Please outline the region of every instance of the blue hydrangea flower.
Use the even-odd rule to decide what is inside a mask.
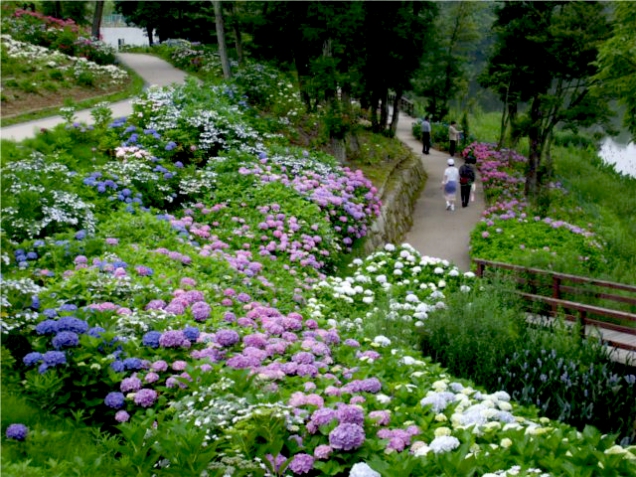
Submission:
[[[189,341],[193,342],[197,340],[200,334],[199,328],[195,327],[186,327],[184,330],[184,334]]]
[[[37,352],[31,352],[24,356],[23,360],[24,364],[28,366],[32,366],[42,361],[43,357],[41,353]]]
[[[11,439],[15,440],[22,441],[26,439],[28,432],[28,427],[22,424],[12,424],[7,427],[6,434],[7,439]]]
[[[33,245],[33,246],[37,248],[45,246],[45,241],[43,240],[36,240]]]
[[[35,310],[39,309],[40,307],[40,301],[38,296],[37,295],[33,295],[32,297],[31,308]]]
[[[51,344],[57,349],[68,347],[76,347],[79,343],[79,338],[77,334],[73,332],[67,331],[62,331],[57,334],[53,339]]]
[[[51,308],[46,308],[48,309],[43,310],[42,314],[47,318],[52,319],[50,318],[54,318],[57,316],[57,312],[56,310]]]
[[[59,311],[75,311],[77,310],[77,306],[72,304],[64,304],[59,307]]]
[[[145,333],[142,339],[142,344],[149,347],[154,348],[158,348],[159,346],[159,340],[161,336],[161,333],[157,331],[152,331]]]
[[[32,251],[32,252],[27,253],[26,256],[27,260],[37,260],[38,256],[37,253]]]
[[[56,321],[47,319],[41,322],[35,327],[35,330],[39,335],[43,335],[57,333],[58,329],[57,327],[58,325]]]
[[[109,407],[115,409],[120,409],[124,404],[125,400],[125,396],[120,392],[110,392],[103,401]]]
[[[87,332],[89,327],[88,323],[85,321],[72,316],[64,316],[58,320],[57,325],[57,331],[68,331],[73,332],[78,334],[82,334]]]
[[[79,230],[75,235],[75,239],[78,240],[83,240],[86,236],[86,231],[82,230]]]
[[[113,361],[110,366],[116,372],[120,373],[125,371],[125,367],[122,361]]]
[[[90,336],[97,338],[98,338],[102,335],[101,334],[105,332],[105,329],[101,327],[97,326],[88,330],[87,334]]]
[[[132,357],[134,358],[128,358],[123,361],[123,364],[126,370],[138,370],[142,369],[142,363],[141,359]]]
[[[177,146],[175,142],[172,141],[168,142],[164,149],[168,151],[173,150]]]
[[[59,365],[66,364],[66,356],[64,352],[60,351],[49,351],[43,354],[43,359],[45,366],[55,366]]]

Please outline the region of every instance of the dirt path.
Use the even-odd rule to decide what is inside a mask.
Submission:
[[[475,202],[471,202],[467,208],[462,208],[458,193],[457,207],[454,212],[446,210],[441,188],[444,169],[447,167],[446,162],[449,157],[448,153],[432,149],[429,155],[422,154],[422,143],[413,136],[411,128],[416,119],[400,112],[396,137],[409,147],[421,158],[428,175],[427,183],[416,204],[413,215],[413,225],[404,240],[424,255],[446,259],[458,266],[463,271],[470,270],[469,245],[470,233],[479,221],[485,206],[481,182],[477,176]],[[457,153],[455,157],[456,167],[461,166],[464,162]]]

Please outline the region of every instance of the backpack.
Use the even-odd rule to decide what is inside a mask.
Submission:
[[[466,165],[464,165],[459,169],[460,184],[470,184],[475,181],[475,175],[473,169]]]

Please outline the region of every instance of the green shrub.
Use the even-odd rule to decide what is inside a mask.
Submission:
[[[94,86],[94,78],[93,74],[88,71],[83,71],[78,75],[77,80],[78,85],[86,87],[90,87]]]
[[[64,80],[64,76],[62,72],[59,70],[53,70],[49,72],[49,77],[54,80],[58,81],[62,81]]]

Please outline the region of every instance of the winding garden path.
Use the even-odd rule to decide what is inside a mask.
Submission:
[[[413,225],[403,241],[411,245],[423,255],[446,259],[457,265],[463,271],[470,271],[469,243],[470,233],[480,219],[485,207],[483,191],[479,177],[477,177],[475,199],[467,208],[462,208],[459,193],[455,211],[447,211],[442,194],[441,184],[447,160],[450,156],[445,152],[431,149],[429,155],[422,154],[422,143],[412,135],[412,123],[417,120],[404,113],[400,113],[396,133],[396,137],[420,156],[428,176],[425,187],[416,204],[413,215]],[[455,162],[458,168],[464,161],[456,155]]]
[[[479,219],[484,207],[482,190],[478,185],[475,202],[465,209],[458,207],[454,212],[446,211],[440,186],[448,155],[433,149],[428,157],[421,153],[421,143],[413,137],[411,130],[412,122],[416,120],[400,112],[396,137],[413,150],[422,159],[429,178],[414,210],[413,225],[404,240],[424,255],[446,259],[454,263],[463,271],[469,270],[470,265],[468,244],[471,231]],[[161,86],[184,82],[188,75],[155,56],[143,54],[120,53],[118,56],[121,62],[139,74],[148,85],[155,84]],[[1,128],[0,134],[1,138],[19,141],[35,136],[36,132],[44,128],[49,129],[64,121],[60,115]],[[113,117],[127,116],[132,113],[131,100],[124,100],[112,104]],[[76,113],[77,121],[91,123],[90,108]],[[463,161],[459,158],[457,162],[458,167]]]

